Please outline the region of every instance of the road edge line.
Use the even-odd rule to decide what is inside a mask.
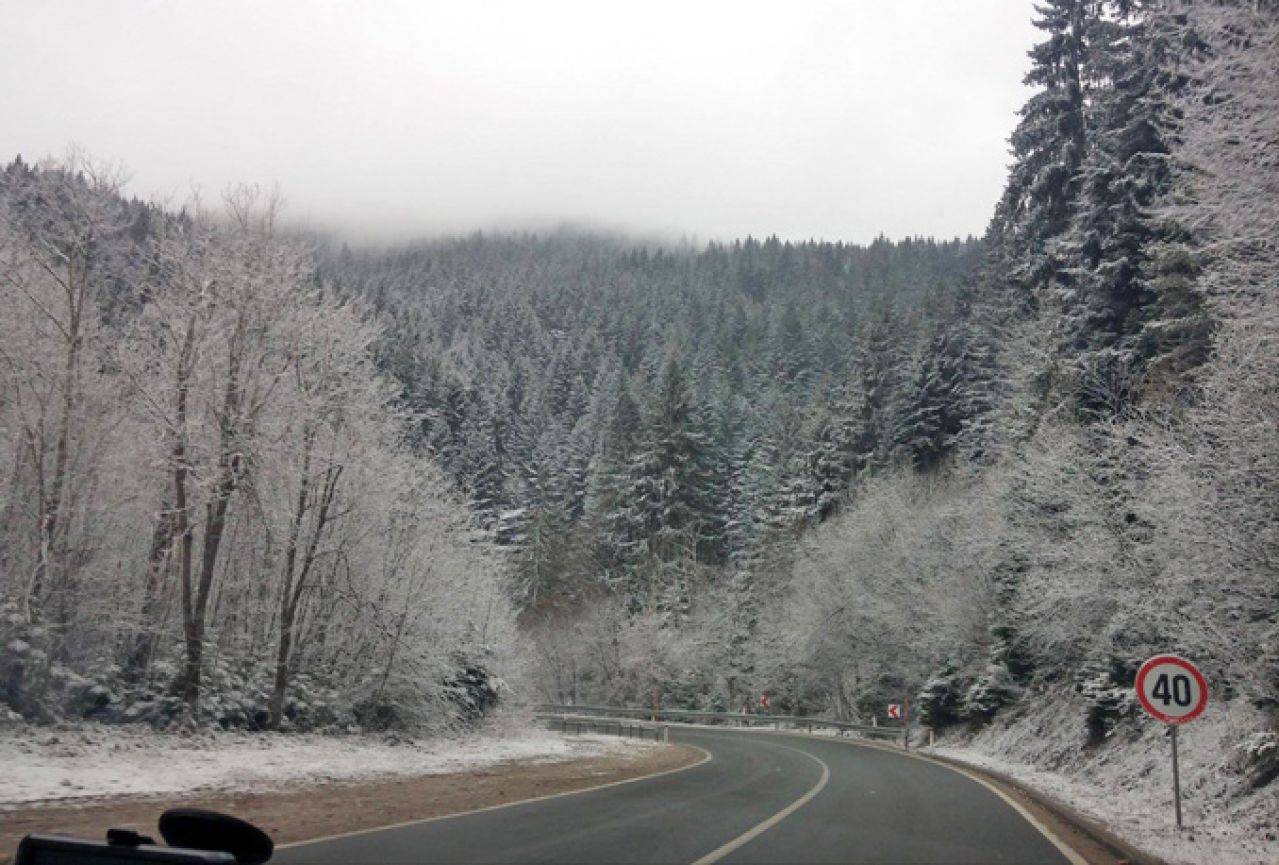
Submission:
[[[929,755],[912,754],[902,751],[907,755],[919,760],[950,769],[980,784],[995,794],[1018,813],[1033,827],[1052,843],[1072,865],[1090,865],[1083,855],[1068,844],[1020,803],[992,781],[974,772],[962,767],[934,759]]]
[[[983,786],[1000,798],[1042,835],[1064,856],[1071,865],[1092,865],[1080,853],[1068,844],[1020,803],[990,780],[964,767],[926,755],[873,742],[842,737],[822,737],[822,740],[833,741],[855,747],[869,748],[918,760],[953,771]],[[808,740],[812,737],[785,731],[776,731],[773,735],[796,736]],[[758,731],[767,733],[771,731]]]
[[[705,749],[695,745],[679,743],[681,747],[687,747],[703,753],[702,759],[684,766],[588,787],[476,808],[454,813],[421,818],[309,839],[274,845],[276,850],[290,849],[385,831],[398,829],[530,804],[560,798],[599,791],[605,789],[648,780],[694,769],[713,760],[713,755]]]
[[[780,747],[799,753],[818,763],[822,770],[822,775],[817,784],[802,796],[780,811],[733,839],[695,861],[692,865],[711,865],[758,837],[801,808],[819,794],[828,785],[831,775],[830,767],[818,757],[800,749],[782,745]]]
[[[1014,791],[1023,798],[1051,813],[1071,830],[1077,833],[1118,861],[1129,862],[1133,865],[1168,865],[1166,860],[1141,848],[1121,837],[1098,819],[1084,814],[1070,804],[1006,773],[980,766],[949,755],[929,754],[928,758],[940,764],[970,769],[973,773],[982,775],[995,784]]]

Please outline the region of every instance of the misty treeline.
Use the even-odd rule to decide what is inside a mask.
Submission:
[[[766,692],[781,711],[866,719],[908,695],[931,726],[983,721],[1041,691],[1073,694],[1081,734],[1100,740],[1135,711],[1130,689],[1137,662],[1159,650],[1192,655],[1211,675],[1215,695],[1273,714],[1279,704],[1276,312],[1276,20],[1274,5],[1254,2],[1166,3],[1049,0],[1039,6],[1028,99],[1011,140],[1013,166],[986,236],[979,241],[879,240],[867,247],[760,240],[664,247],[582,236],[482,237],[426,243],[385,253],[329,248],[321,272],[360,293],[393,320],[378,349],[417,422],[417,433],[511,559],[521,623],[536,647],[545,696],[560,702],[652,703],[738,710]]]
[[[501,566],[446,479],[407,437],[413,419],[396,402],[396,387],[374,364],[380,325],[365,304],[321,284],[308,245],[279,231],[273,202],[247,189],[232,192],[214,213],[193,206],[177,214],[121,197],[118,176],[78,157],[36,168],[17,159],[0,176],[0,704],[33,721],[83,717],[165,724],[190,720],[226,726],[332,728],[448,723],[478,716],[493,703],[513,653],[514,620]]]

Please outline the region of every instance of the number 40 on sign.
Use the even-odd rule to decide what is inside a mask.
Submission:
[[[1203,712],[1207,704],[1208,688],[1202,673],[1188,660],[1174,655],[1159,655],[1148,660],[1139,669],[1136,681],[1137,695],[1144,709],[1156,719],[1168,724],[1182,724],[1191,721]]]

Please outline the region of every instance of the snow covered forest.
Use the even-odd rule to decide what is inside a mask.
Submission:
[[[777,711],[867,720],[907,694],[923,722],[939,730],[1013,723],[1046,701],[1078,734],[1041,759],[1142,733],[1131,686],[1138,663],[1159,650],[1191,656],[1210,677],[1222,752],[1248,786],[1266,786],[1279,774],[1279,285],[1279,8],[1267,1],[1044,0],[1006,188],[983,238],[877,240],[868,246],[761,239],[674,245],[578,232],[437,239],[390,249],[358,248],[289,231],[267,199],[241,189],[217,209],[167,210],[121,197],[120,179],[85,162],[7,166],[0,192],[0,701],[27,720],[73,717],[293,728],[442,724],[476,718],[501,698],[739,710],[767,693]]]
[[[4,170],[0,187],[0,422],[0,694],[9,712],[34,720],[73,718],[283,728],[443,723],[475,716],[498,698],[496,671],[513,657],[514,621],[499,565],[442,473],[412,445],[394,382],[377,369],[372,348],[381,331],[363,303],[321,283],[308,244],[279,232],[272,202],[248,189],[230,193],[222,211],[169,213],[119,196],[119,177],[76,158],[37,169],[17,160]]]

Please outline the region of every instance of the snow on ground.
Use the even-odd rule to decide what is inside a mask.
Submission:
[[[146,728],[84,725],[54,728],[22,728],[0,732],[0,810],[52,800],[171,795],[213,789],[242,790],[284,785],[449,773],[479,769],[510,761],[552,762],[657,747],[607,736],[564,736],[544,730],[522,728],[456,737],[397,743],[370,737],[224,732],[183,735],[156,732]]]
[[[1003,773],[1068,804],[1109,827],[1119,837],[1176,865],[1276,865],[1279,861],[1279,780],[1250,793],[1237,763],[1237,747],[1260,729],[1258,715],[1244,704],[1210,704],[1208,714],[1180,729],[1179,746],[1185,829],[1178,833],[1174,820],[1170,741],[1163,726],[1144,716],[1117,731],[1102,747],[1083,748],[1082,711],[1067,701],[1046,699],[1039,708],[1025,711],[1011,723],[994,725],[974,735],[941,740],[933,752]]]

